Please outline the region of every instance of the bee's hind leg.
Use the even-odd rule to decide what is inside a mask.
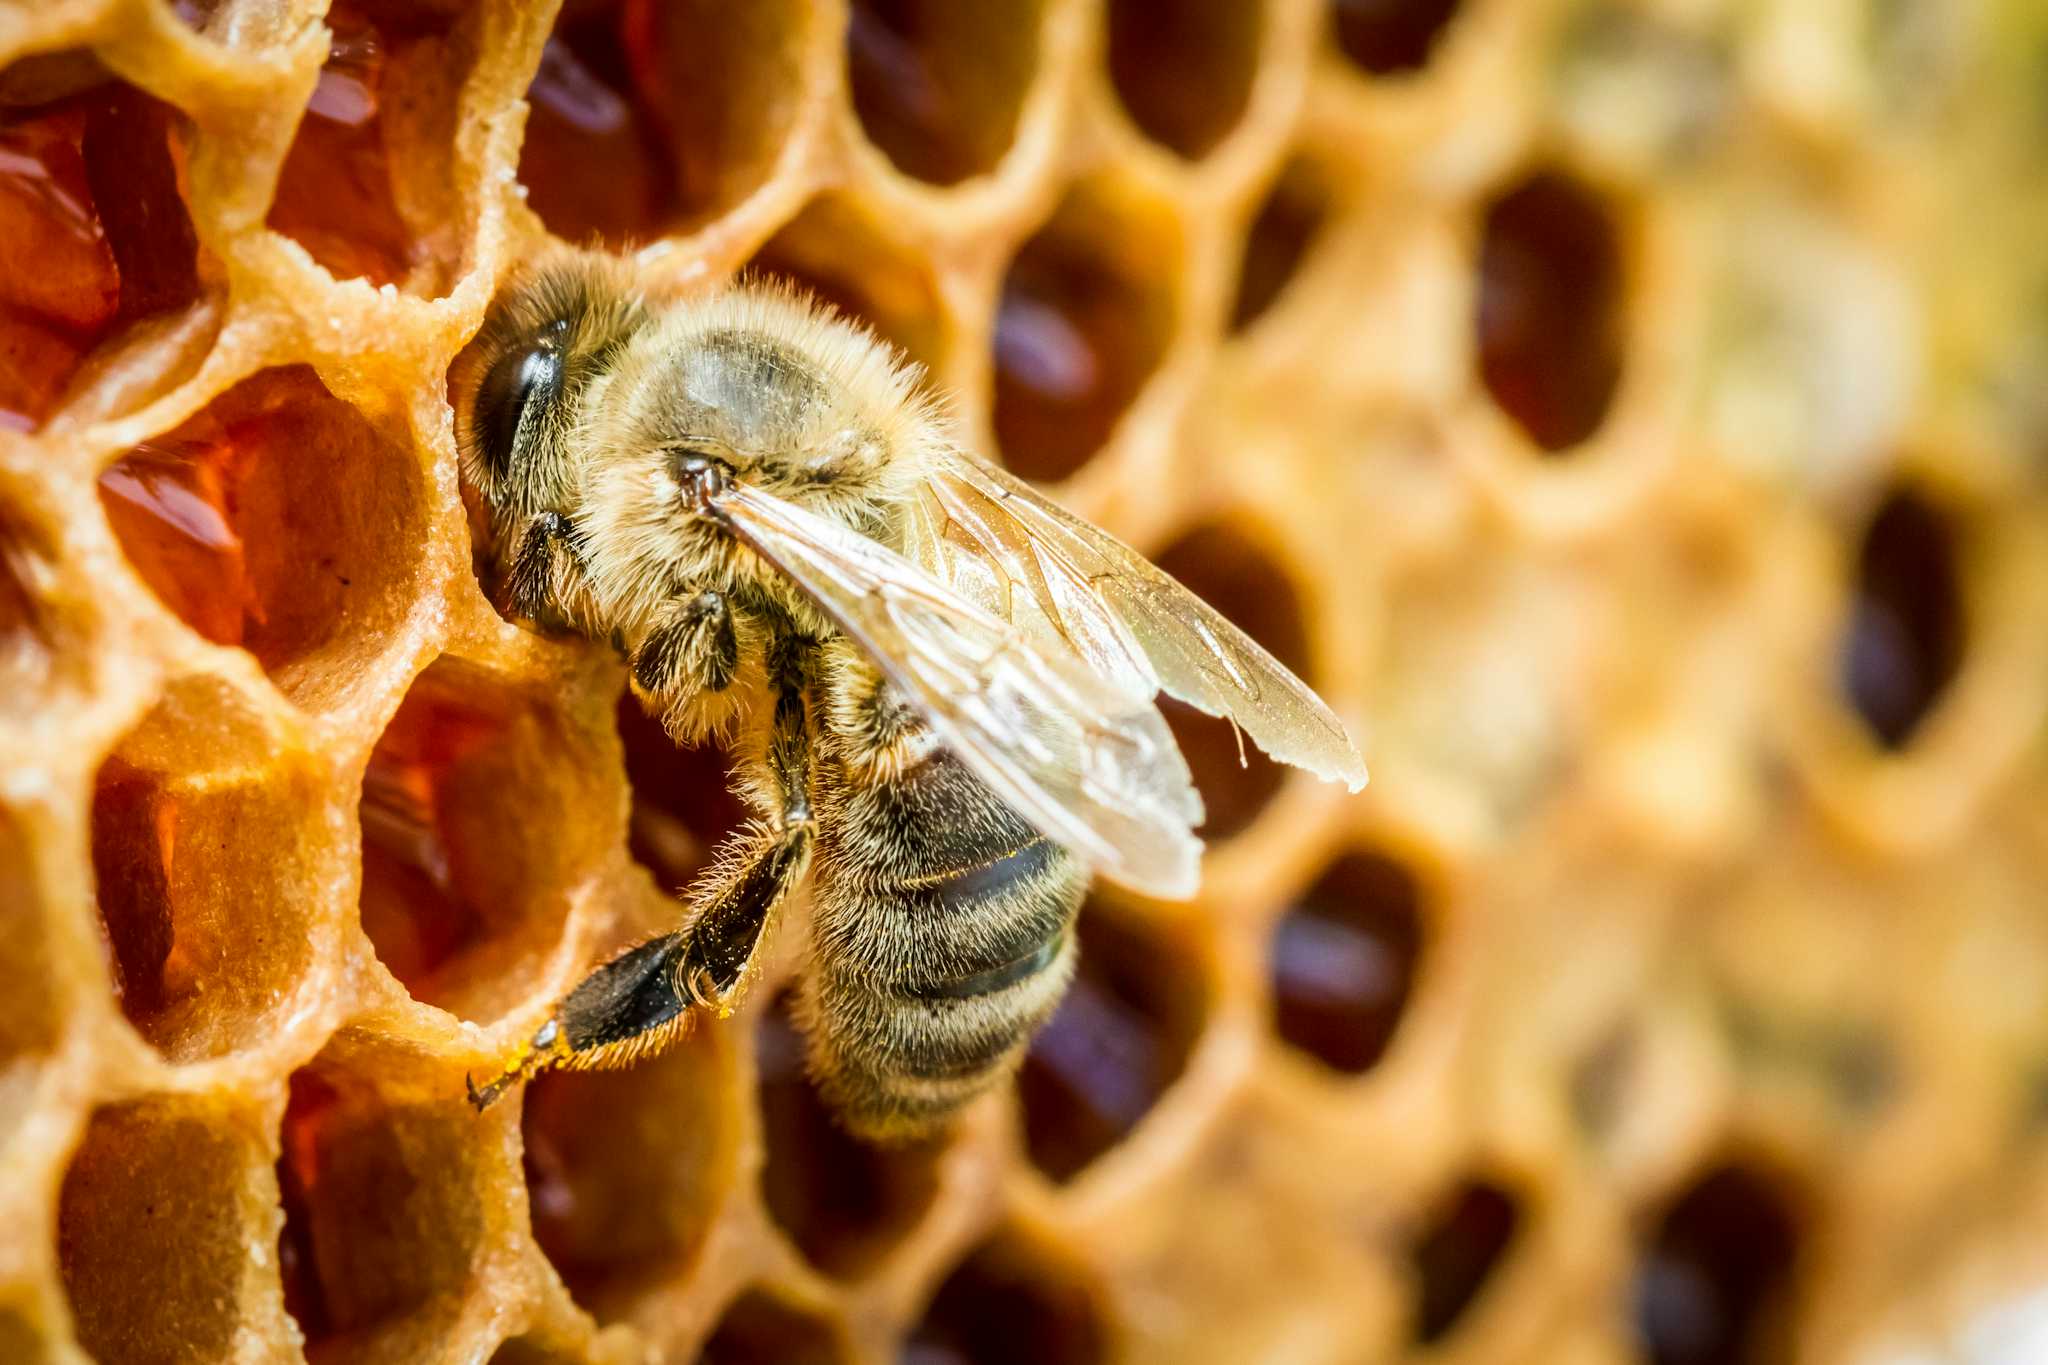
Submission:
[[[755,821],[735,836],[696,895],[694,912],[680,931],[645,942],[596,969],[563,999],[549,1018],[486,1086],[469,1085],[469,1100],[481,1111],[512,1085],[551,1067],[579,1069],[624,1065],[665,1047],[687,1028],[695,1007],[710,1008],[723,1017],[733,1010],[772,915],[807,867],[815,830],[809,795],[811,742],[805,700],[807,672],[795,643],[778,640],[770,652],[778,702],[766,762],[780,802],[773,819]]]

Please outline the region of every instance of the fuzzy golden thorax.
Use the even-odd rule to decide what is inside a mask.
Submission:
[[[945,439],[941,422],[915,389],[915,376],[862,330],[778,289],[742,286],[668,308],[622,346],[608,375],[582,392],[571,437],[580,494],[576,515],[599,617],[630,638],[677,596],[706,589],[764,596],[822,634],[825,629],[775,572],[740,545],[701,505],[688,471],[707,462],[728,479],[743,482],[889,544],[897,543],[896,513]]]

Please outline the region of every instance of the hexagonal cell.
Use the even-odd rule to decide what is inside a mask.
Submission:
[[[527,97],[529,113],[519,172],[532,206],[554,234],[572,240],[600,238],[620,247],[655,238],[682,214],[674,168],[659,125],[634,97],[617,5],[569,4],[564,9],[546,45]]]
[[[1780,1183],[1740,1163],[1727,1162],[1705,1172],[1670,1204],[1646,1240],[1633,1291],[1636,1332],[1646,1357],[1655,1365],[1711,1365],[1778,1358],[1790,1343],[1784,1319],[1799,1253],[1800,1223]]]
[[[692,1263],[735,1177],[740,1094],[727,1055],[711,1032],[698,1031],[647,1062],[623,1071],[549,1073],[528,1086],[522,1118],[526,1184],[534,1235],[576,1300],[602,1322],[626,1315],[638,1293],[679,1273]]]
[[[234,708],[212,683],[180,684],[102,764],[95,783],[91,835],[97,898],[121,1010],[137,1031],[171,1062],[189,1062],[264,1044],[295,1009],[313,950],[306,890],[334,874],[333,851],[321,846],[320,786],[307,761],[282,751],[261,762],[248,753],[218,758],[216,730],[231,729],[236,746],[264,745],[268,736],[245,722],[220,723]]]
[[[290,1079],[276,1175],[284,1217],[277,1248],[285,1305],[304,1335],[309,1359],[326,1361],[377,1353],[379,1358],[437,1358],[427,1341],[457,1312],[495,1221],[511,1216],[493,1192],[506,1174],[476,1169],[489,1148],[478,1140],[478,1121],[454,1078],[427,1056],[343,1034]],[[373,1339],[408,1341],[417,1354],[369,1351]]]
[[[1953,529],[1943,511],[1913,487],[1898,487],[1890,492],[1866,526],[1858,553],[1853,612],[1841,646],[1839,672],[1845,696],[1876,741],[1888,750],[1905,747],[1960,667],[1965,643],[1965,624]]]
[[[1297,273],[1320,233],[1331,208],[1331,179],[1326,169],[1304,156],[1290,158],[1269,190],[1246,234],[1229,326],[1234,333],[1248,327],[1271,308]]]
[[[1223,140],[1245,113],[1260,55],[1263,5],[1231,0],[1109,0],[1107,53],[1110,76],[1127,114],[1148,137],[1188,159],[1200,158]]]
[[[872,1268],[921,1218],[937,1191],[938,1140],[885,1146],[856,1138],[843,1129],[806,1074],[804,1043],[791,1019],[792,1001],[786,995],[764,1014],[755,1032],[757,1083],[765,1150],[761,1176],[764,1199],[771,1217],[812,1264],[831,1275],[853,1278]]]
[[[363,861],[361,923],[382,962],[416,999],[477,1021],[490,1019],[525,999],[537,984],[544,956],[561,931],[569,890],[599,862],[615,835],[589,738],[572,733],[562,715],[539,698],[513,689],[483,669],[444,657],[420,675],[377,743],[365,769],[360,808]],[[507,832],[545,829],[546,838],[509,838]]]
[[[179,308],[199,295],[199,250],[182,191],[185,125],[176,111],[116,79],[84,52],[59,52],[25,60],[0,73],[0,255],[36,268],[9,270],[0,285],[0,429],[33,430],[54,412],[90,352],[126,325]]]
[[[903,172],[927,182],[950,185],[994,169],[1012,143],[1021,106],[1036,66],[1043,0],[1000,0],[974,5],[949,4],[942,0],[853,0],[846,40],[848,78],[854,107],[868,138]]]
[[[1498,1270],[1513,1241],[1521,1220],[1518,1198],[1499,1185],[1483,1179],[1468,1181],[1450,1194],[1410,1247],[1410,1262],[1418,1290],[1413,1340],[1425,1345],[1440,1341],[1457,1326]]]
[[[629,851],[653,876],[662,890],[681,891],[709,861],[715,849],[746,817],[746,807],[731,789],[730,759],[719,744],[709,741],[689,746],[678,745],[629,691],[621,697],[617,710],[617,725],[632,795],[629,819]]]
[[[1111,1336],[1099,1296],[1075,1266],[1065,1263],[1051,1248],[1014,1230],[1002,1230],[971,1252],[940,1285],[923,1316],[904,1343],[899,1359],[905,1365],[1092,1365],[1111,1357]]]
[[[9,907],[8,931],[0,936],[0,979],[12,983],[7,1008],[0,1012],[0,1151],[30,1114],[44,1059],[56,1048],[64,1023],[47,937],[43,899],[35,871],[34,852],[26,830],[17,818],[0,808],[0,904]]]
[[[264,371],[235,386],[172,431],[140,444],[100,475],[99,497],[130,564],[164,603],[202,637],[249,650],[289,698],[312,709],[332,701],[362,678],[411,604],[423,545],[425,493],[413,454],[378,431],[356,409],[332,396],[306,366]]]
[[[995,323],[992,425],[1006,465],[1022,476],[1054,481],[1074,474],[1106,442],[1165,354],[1175,322],[1174,282],[1181,250],[1180,231],[1168,213],[1101,184],[1071,189],[1051,219],[1018,250],[1005,279]]]
[[[1068,1180],[1129,1135],[1182,1073],[1204,1026],[1208,1001],[1206,966],[1199,953],[1175,935],[1093,899],[1083,909],[1079,925],[1079,965],[1073,985],[1057,1011],[1033,1041],[1017,1082],[1029,1157],[1053,1180]]]
[[[260,1261],[249,1254],[250,1240],[269,1212],[264,1162],[246,1134],[251,1125],[203,1100],[143,1100],[102,1109],[94,1115],[65,1175],[59,1200],[58,1256],[79,1342],[99,1362],[198,1362],[230,1358],[238,1334],[268,1332],[274,1303]]]
[[[1275,1030],[1282,1039],[1336,1071],[1359,1075],[1371,1069],[1383,1056],[1401,1020],[1413,986],[1424,937],[1420,890],[1412,873],[1397,860],[1379,853],[1351,853],[1340,859],[1279,919],[1270,949]]]
[[[794,283],[872,330],[929,370],[942,359],[947,341],[945,315],[932,278],[922,259],[891,242],[852,204],[831,195],[814,200],[759,251],[749,266],[753,272]]]
[[[853,1358],[843,1332],[830,1322],[792,1306],[765,1289],[747,1289],[726,1310],[698,1356],[698,1365],[845,1365]]]
[[[267,225],[299,242],[334,278],[404,285],[437,296],[453,281],[456,178],[451,153],[461,87],[474,59],[474,40],[439,7],[384,0],[339,0],[324,17],[331,36],[329,53],[281,169]]]
[[[1224,615],[1297,674],[1309,679],[1307,632],[1298,597],[1284,570],[1251,539],[1225,526],[1211,524],[1187,532],[1154,558],[1158,566]],[[1161,698],[1161,705],[1205,803],[1206,819],[1198,831],[1211,842],[1226,839],[1248,828],[1279,792],[1287,771],[1245,740],[1227,720],[1209,716],[1170,698]]]
[[[705,0],[571,0],[558,20],[527,98],[532,110],[519,170],[533,206],[553,233],[571,239],[599,238],[629,246],[709,218],[740,201],[766,178],[790,128],[804,84],[798,70],[806,15],[799,0],[733,5]]]
[[[1337,44],[1346,58],[1364,72],[1377,76],[1413,73],[1426,66],[1459,7],[1459,0],[1331,0],[1331,18]]]
[[[1600,427],[1620,380],[1623,363],[1623,307],[1626,282],[1621,239],[1612,212],[1593,188],[1559,169],[1539,169],[1491,200],[1484,213],[1479,261],[1476,351],[1481,378],[1494,400],[1544,452],[1558,452],[1586,440]]]

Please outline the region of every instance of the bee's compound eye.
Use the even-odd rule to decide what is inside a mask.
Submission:
[[[548,327],[532,342],[507,352],[492,364],[478,388],[474,402],[473,429],[480,450],[492,471],[501,477],[508,472],[521,422],[530,405],[551,403],[560,393],[563,379],[563,361],[559,340],[560,327]]]

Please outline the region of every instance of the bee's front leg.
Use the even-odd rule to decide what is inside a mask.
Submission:
[[[535,516],[521,534],[507,569],[504,586],[508,607],[516,616],[557,629],[567,621],[562,575],[575,575],[579,580],[582,571],[581,552],[574,523],[558,512],[546,511]]]
[[[577,1069],[624,1065],[664,1047],[686,1028],[693,1007],[708,1007],[724,1018],[736,1006],[772,916],[806,869],[816,831],[809,790],[813,743],[807,703],[809,676],[807,643],[777,638],[768,651],[776,701],[766,765],[777,794],[777,809],[734,835],[707,875],[692,892],[693,910],[683,929],[637,946],[595,970],[563,999],[549,1018],[486,1086],[469,1088],[471,1101],[480,1111],[514,1083],[555,1066]]]

